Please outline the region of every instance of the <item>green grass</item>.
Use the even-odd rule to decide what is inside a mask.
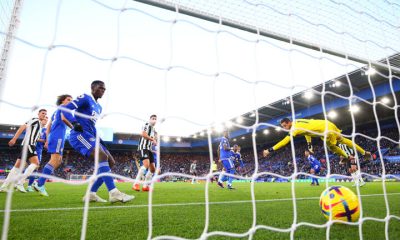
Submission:
[[[81,199],[85,191],[86,186],[74,186],[57,183],[48,183],[46,187],[51,197],[42,197],[37,193],[30,193],[24,194],[17,192],[13,194],[12,209],[21,211],[11,212],[11,218],[9,232],[9,239],[80,239],[83,212]],[[205,200],[205,184],[173,183],[157,183],[153,195],[153,225],[152,238],[163,235],[176,236],[184,238],[199,238],[204,230],[206,209],[204,204]],[[126,204],[92,203],[89,213],[87,232],[87,239],[146,239],[148,235],[148,193],[131,191],[129,183],[118,183],[118,188],[125,192],[135,195],[135,199],[131,202]],[[236,190],[219,189],[215,184],[211,184],[209,190],[209,201],[215,203],[209,205],[209,214],[210,218],[208,232],[221,231],[236,233],[245,233],[251,228],[253,221],[253,210],[249,183],[235,183]],[[294,213],[290,183],[255,183],[256,207],[256,224],[285,229],[289,229],[293,225]],[[295,193],[297,198],[297,219],[296,223],[305,222],[316,224],[324,224],[326,220],[320,212],[317,199],[326,186],[312,187],[307,183],[296,183]],[[383,195],[363,196],[362,203],[365,217],[386,218],[386,208]],[[330,239],[359,239],[359,227],[342,224],[333,224],[330,229]],[[385,239],[385,223],[374,221],[365,221],[362,226],[363,239]],[[400,183],[390,182],[386,184],[391,215],[400,216]],[[316,228],[302,225],[298,227],[294,233],[294,239],[326,239],[326,228]],[[254,239],[290,239],[290,233],[281,233],[265,229],[260,229],[255,232]],[[369,183],[361,189],[361,194],[383,194],[382,183]],[[400,239],[400,221],[392,218],[389,223],[389,239]],[[0,197],[1,210],[4,210],[6,196],[3,192]],[[103,185],[99,192],[100,196],[108,199],[108,195]],[[213,236],[208,239],[232,239],[224,236]],[[4,218],[4,211],[0,211],[0,216],[2,225]],[[340,183],[343,185],[351,188],[350,183]],[[58,208],[51,210],[32,210]]]

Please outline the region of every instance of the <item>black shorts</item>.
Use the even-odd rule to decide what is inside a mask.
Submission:
[[[27,148],[26,157],[27,155],[26,159],[29,160],[31,157],[36,156],[37,156],[36,146],[34,145],[28,145]],[[20,159],[22,159],[24,147],[23,145],[21,151]]]
[[[349,160],[350,164],[351,165],[357,165],[357,159],[354,157],[350,162]]]
[[[141,161],[146,160],[144,159],[149,159],[150,163],[154,163],[154,156],[152,152],[152,151],[145,149],[144,150],[140,150],[138,151],[139,153],[139,157]]]
[[[357,166],[357,164],[358,160],[354,157],[354,158],[350,160],[347,162],[348,168],[351,168],[353,166]],[[363,167],[361,165],[361,161],[360,163],[360,167]]]

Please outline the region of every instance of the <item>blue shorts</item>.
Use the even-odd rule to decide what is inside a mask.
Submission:
[[[64,146],[65,142],[65,137],[63,136],[61,137],[50,133],[49,135],[48,142],[48,150],[47,152],[51,154],[58,154],[62,155],[63,153]]]
[[[83,132],[71,131],[70,137],[69,138],[69,142],[72,147],[78,152],[82,155],[86,157],[89,157],[94,150],[95,149],[95,145],[96,137],[92,135],[93,134],[87,132]],[[102,145],[100,143],[100,147],[104,150],[107,149]]]
[[[228,170],[233,169],[235,168],[235,166],[233,162],[230,158],[226,158],[228,159],[221,159],[221,161],[226,171],[230,171]]]
[[[311,169],[314,169],[315,174],[318,174],[320,172],[320,168],[322,168],[318,165],[315,165],[311,166]]]

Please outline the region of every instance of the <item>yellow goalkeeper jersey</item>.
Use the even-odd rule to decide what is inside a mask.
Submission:
[[[293,137],[300,136],[305,136],[307,142],[310,143],[312,137],[323,137],[326,129],[329,131],[327,135],[327,141],[335,142],[337,134],[341,132],[336,125],[331,122],[327,120],[303,119],[298,119],[292,123],[292,127],[293,131],[292,133]],[[290,142],[290,134],[275,145],[273,147],[274,150],[278,150],[286,145]]]
[[[217,171],[218,169],[217,165],[214,161],[212,164],[212,171]]]

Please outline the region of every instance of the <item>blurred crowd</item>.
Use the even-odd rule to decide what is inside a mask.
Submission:
[[[266,158],[262,158],[262,149],[271,146],[261,146],[258,151],[256,159],[252,148],[246,149],[242,149],[241,154],[244,162],[244,166],[236,172],[243,176],[250,176],[255,172],[257,167],[257,172],[266,172],[275,173],[284,176],[290,176],[294,171],[297,166],[297,172],[309,172],[310,167],[304,156],[304,152],[306,149],[306,144],[302,138],[295,141],[295,151],[292,152],[290,144],[284,148],[277,151]],[[371,161],[366,161],[361,157],[360,159],[362,172],[374,175],[382,175],[383,165],[387,174],[400,174],[400,161],[390,161],[384,157],[391,156],[400,156],[400,148],[395,142],[387,139],[398,139],[398,132],[387,130],[381,132],[381,136],[379,143],[381,151],[377,151],[378,147],[378,143],[374,137],[371,139],[358,135],[355,138],[356,142],[365,149],[372,152],[374,159]],[[189,174],[190,165],[195,159],[197,162],[197,170],[199,176],[210,173],[210,156],[208,152],[204,153],[163,153],[161,150],[160,167],[162,173],[171,172]],[[64,153],[63,163],[61,167],[55,171],[55,175],[62,178],[69,179],[71,174],[86,175],[92,174],[94,165],[93,162],[89,161],[72,150],[66,150]],[[339,157],[329,152],[327,156],[321,140],[314,142],[314,155],[322,162],[322,168],[321,175],[325,175],[330,168],[330,174],[337,174],[348,175],[346,167],[339,164]],[[137,168],[135,161],[137,158],[135,151],[116,151],[110,150],[116,162],[113,168],[113,172],[120,175],[133,178],[136,176]],[[0,169],[6,170],[12,168],[16,158],[21,154],[18,150],[3,151],[0,155]],[[45,165],[49,159],[49,155],[44,151],[41,167]],[[222,170],[222,166],[217,157],[217,153],[213,153],[214,160],[218,165],[218,170]],[[360,133],[369,136],[377,136],[376,132],[362,132]],[[3,171],[2,175],[7,174]]]

